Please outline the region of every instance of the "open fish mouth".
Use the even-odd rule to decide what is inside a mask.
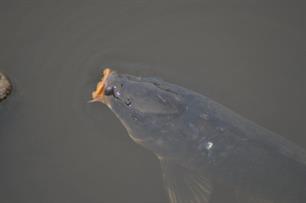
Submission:
[[[100,102],[105,103],[105,99],[104,99],[106,87],[107,85],[107,80],[111,74],[112,72],[113,71],[109,68],[105,68],[107,69],[104,69],[103,74],[101,80],[97,83],[96,90],[92,92],[92,100],[89,101],[92,102]]]

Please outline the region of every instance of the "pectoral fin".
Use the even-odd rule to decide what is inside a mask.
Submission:
[[[168,192],[171,203],[209,203],[211,193],[212,189],[210,182],[205,175],[196,172],[182,166],[172,161],[168,160],[161,160],[162,172],[163,170],[163,176],[166,187],[167,192]]]

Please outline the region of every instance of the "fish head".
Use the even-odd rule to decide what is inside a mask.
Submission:
[[[168,84],[160,79],[148,77],[138,77],[126,74],[120,74],[107,68],[101,81],[97,86],[97,90],[92,94],[93,100],[106,104],[120,120],[127,130],[131,138],[137,143],[154,142],[163,142],[167,135],[173,134],[172,130],[177,130],[176,121],[181,113],[184,102],[184,98]],[[165,136],[162,139],[161,136]]]

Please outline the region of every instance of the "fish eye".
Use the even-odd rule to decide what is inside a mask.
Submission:
[[[128,106],[131,106],[132,104],[132,102],[130,98],[128,98],[125,100],[125,104]]]

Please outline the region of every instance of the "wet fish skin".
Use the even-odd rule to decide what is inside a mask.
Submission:
[[[185,145],[182,139],[178,139],[179,129],[182,124],[183,120],[179,121],[185,110],[185,98],[175,93],[163,88],[161,83],[155,83],[151,82],[152,78],[148,81],[144,78],[140,78],[128,75],[113,73],[108,80],[107,86],[114,86],[120,94],[120,97],[116,98],[115,96],[107,97],[105,99],[107,104],[123,123],[128,130],[131,137],[160,156],[170,156],[177,157],[178,153],[182,153],[182,150],[177,150],[177,145]],[[132,103],[127,106],[127,99]],[[190,136],[184,136],[188,140]],[[157,95],[156,97],[152,97],[152,95]]]
[[[113,72],[106,81],[106,86],[114,88],[113,94],[105,97],[104,103],[108,105],[120,120],[127,130],[131,138],[136,142],[155,153],[161,161],[165,175],[164,175],[171,201],[175,203],[186,202],[209,202],[212,188],[216,191],[215,185],[224,185],[241,195],[237,195],[237,201],[241,201],[242,196],[244,196],[244,202],[282,202],[299,203],[306,202],[306,154],[305,150],[266,129],[255,124],[205,96],[179,86],[155,78],[144,78]],[[178,176],[184,176],[188,173],[200,174],[193,178],[201,177],[201,181],[193,183],[177,182]],[[199,184],[203,186],[192,190],[195,184]],[[190,189],[190,193],[181,194]],[[182,185],[180,190],[177,185]],[[172,183],[176,181],[176,185]]]

